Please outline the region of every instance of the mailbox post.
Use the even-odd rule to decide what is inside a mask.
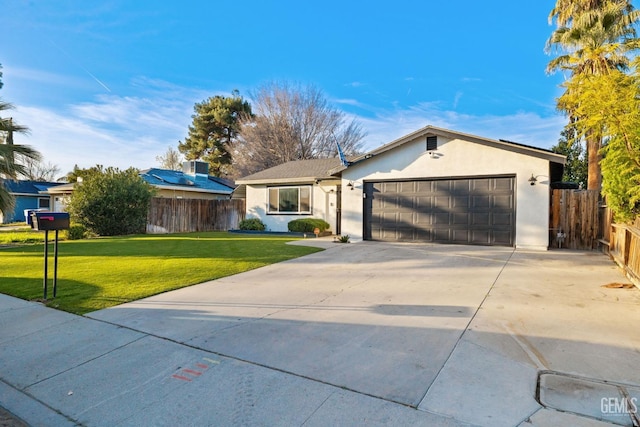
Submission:
[[[34,230],[45,231],[44,254],[44,267],[43,290],[43,299],[47,300],[48,268],[48,231],[55,231],[54,252],[53,296],[55,299],[57,291],[57,271],[58,249],[58,236],[59,230],[69,229],[70,225],[70,221],[69,214],[64,212],[53,212],[41,211],[39,212],[32,212],[31,217],[31,225]]]

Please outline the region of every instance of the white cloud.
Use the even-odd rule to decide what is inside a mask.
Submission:
[[[2,64],[3,81],[6,85],[3,91],[21,87],[25,88],[29,88],[41,86],[58,87],[63,87],[69,90],[86,90],[94,87],[95,83],[89,80],[75,76],[64,75],[31,68],[18,67]]]
[[[125,169],[131,166],[142,169],[157,165],[155,157],[164,153],[169,146],[175,147],[187,135],[194,104],[212,96],[212,92],[182,87],[160,80],[137,77],[130,82],[139,95],[135,96],[119,96],[111,94],[99,95],[91,101],[59,106],[55,108],[29,105],[23,102],[11,114],[18,123],[28,126],[31,132],[27,135],[16,135],[16,143],[29,145],[40,151],[45,162],[50,162],[59,166],[63,174],[71,170],[76,163],[83,168],[99,164]]]
[[[32,130],[29,136],[16,135],[16,143],[31,145],[42,153],[45,161],[58,165],[64,174],[76,164],[84,168],[99,164],[125,169],[131,166],[143,169],[156,165],[155,157],[165,152],[168,146],[176,147],[178,142],[186,136],[194,104],[212,95],[211,91],[207,92],[184,88],[161,81],[140,78],[132,83],[139,89],[139,96],[100,95],[94,101],[59,107],[55,109],[22,105],[12,113],[18,123],[26,125]],[[426,102],[402,109],[376,110],[374,117],[347,114],[359,121],[367,133],[364,150],[370,150],[428,125],[441,127],[495,139],[505,139],[525,144],[547,148],[556,143],[565,121],[560,115],[544,117],[532,112],[520,112],[503,116],[489,115],[481,116],[467,115],[444,109],[443,103]],[[372,111],[355,99],[338,99],[335,103]]]
[[[462,97],[463,96],[463,92],[461,91],[457,91],[455,95],[453,103],[453,107],[454,109],[457,108],[459,101]]]
[[[355,99],[349,99],[345,98],[343,99],[333,99],[330,101],[336,104],[346,105],[359,107],[364,105]]]

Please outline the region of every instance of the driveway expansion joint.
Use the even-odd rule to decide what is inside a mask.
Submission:
[[[79,367],[87,364],[104,357],[112,353],[128,346],[144,338],[149,335],[145,334],[137,338],[122,345],[120,345],[109,350],[96,356],[86,360],[73,366],[55,373],[55,374],[39,380],[33,383],[26,386],[25,389],[35,386],[41,383],[73,370]]]
[[[269,370],[289,375],[316,383],[325,385],[354,393],[360,395],[376,399],[416,410],[418,410],[418,404],[413,405],[400,401],[383,397],[351,388],[315,378],[276,367],[242,358],[224,353],[210,350],[182,341],[138,330],[128,326],[123,326],[109,321],[98,319],[91,319],[100,322],[121,327],[144,335],[131,343],[147,337],[151,337],[214,355]],[[80,366],[90,361],[88,361],[76,366]],[[51,377],[55,377],[63,372],[61,372]],[[129,344],[128,344],[118,347],[122,348]],[[102,355],[93,359],[92,360],[102,357]],[[104,354],[111,353],[111,351]]]
[[[0,382],[8,387],[13,390],[20,395],[26,396],[51,411],[59,415],[67,420],[71,422],[76,426],[81,427],[85,426],[77,420],[70,417],[59,410],[51,406],[45,402],[30,393],[25,389],[21,389],[17,388],[12,384],[0,378]]]
[[[465,327],[461,329],[461,332],[457,339],[456,343],[436,374],[433,379],[432,383],[427,388],[419,401],[420,402],[424,401],[434,383],[435,383],[445,367],[446,367],[457,348],[481,309],[496,285],[500,277],[516,251],[514,247],[507,258],[503,263],[503,264],[491,285],[484,296],[473,315],[469,319]]]

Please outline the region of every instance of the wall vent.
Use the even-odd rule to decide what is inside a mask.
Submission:
[[[426,140],[426,150],[429,151],[433,151],[437,150],[438,146],[437,145],[437,136],[428,136]]]

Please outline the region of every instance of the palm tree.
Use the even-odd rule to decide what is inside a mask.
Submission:
[[[624,0],[557,0],[555,6],[552,10],[549,16],[549,22],[551,23],[555,20],[557,24],[558,28],[568,26],[575,17],[584,13],[601,9],[606,3],[616,3],[622,5],[629,13],[633,11],[633,7],[630,1]]]
[[[552,34],[547,43],[547,51],[555,48],[562,54],[550,61],[547,68],[548,73],[563,70],[570,72],[570,81],[586,76],[595,76],[607,74],[614,70],[624,71],[628,68],[629,62],[628,52],[637,48],[639,43],[636,34],[634,25],[640,20],[640,11],[634,10],[630,0],[558,0],[550,15],[550,20],[556,19],[558,27]],[[602,145],[601,129],[583,129],[586,140],[589,168],[587,189],[601,189],[600,152]],[[571,103],[563,103],[561,97],[558,107],[569,115],[570,123],[575,123],[578,118],[574,117],[574,112],[565,107]],[[563,97],[573,96],[567,89]]]
[[[0,139],[2,139],[0,146],[0,212],[5,213],[14,208],[14,199],[4,185],[4,180],[9,179],[17,179],[17,176],[25,172],[25,168],[18,162],[16,162],[16,158],[21,156],[34,159],[39,159],[40,157],[38,152],[27,146],[21,145],[17,145],[13,143],[13,135],[15,132],[20,133],[25,133],[29,130],[26,127],[15,124],[11,118],[0,118]],[[11,104],[0,101],[0,113],[12,108]]]

